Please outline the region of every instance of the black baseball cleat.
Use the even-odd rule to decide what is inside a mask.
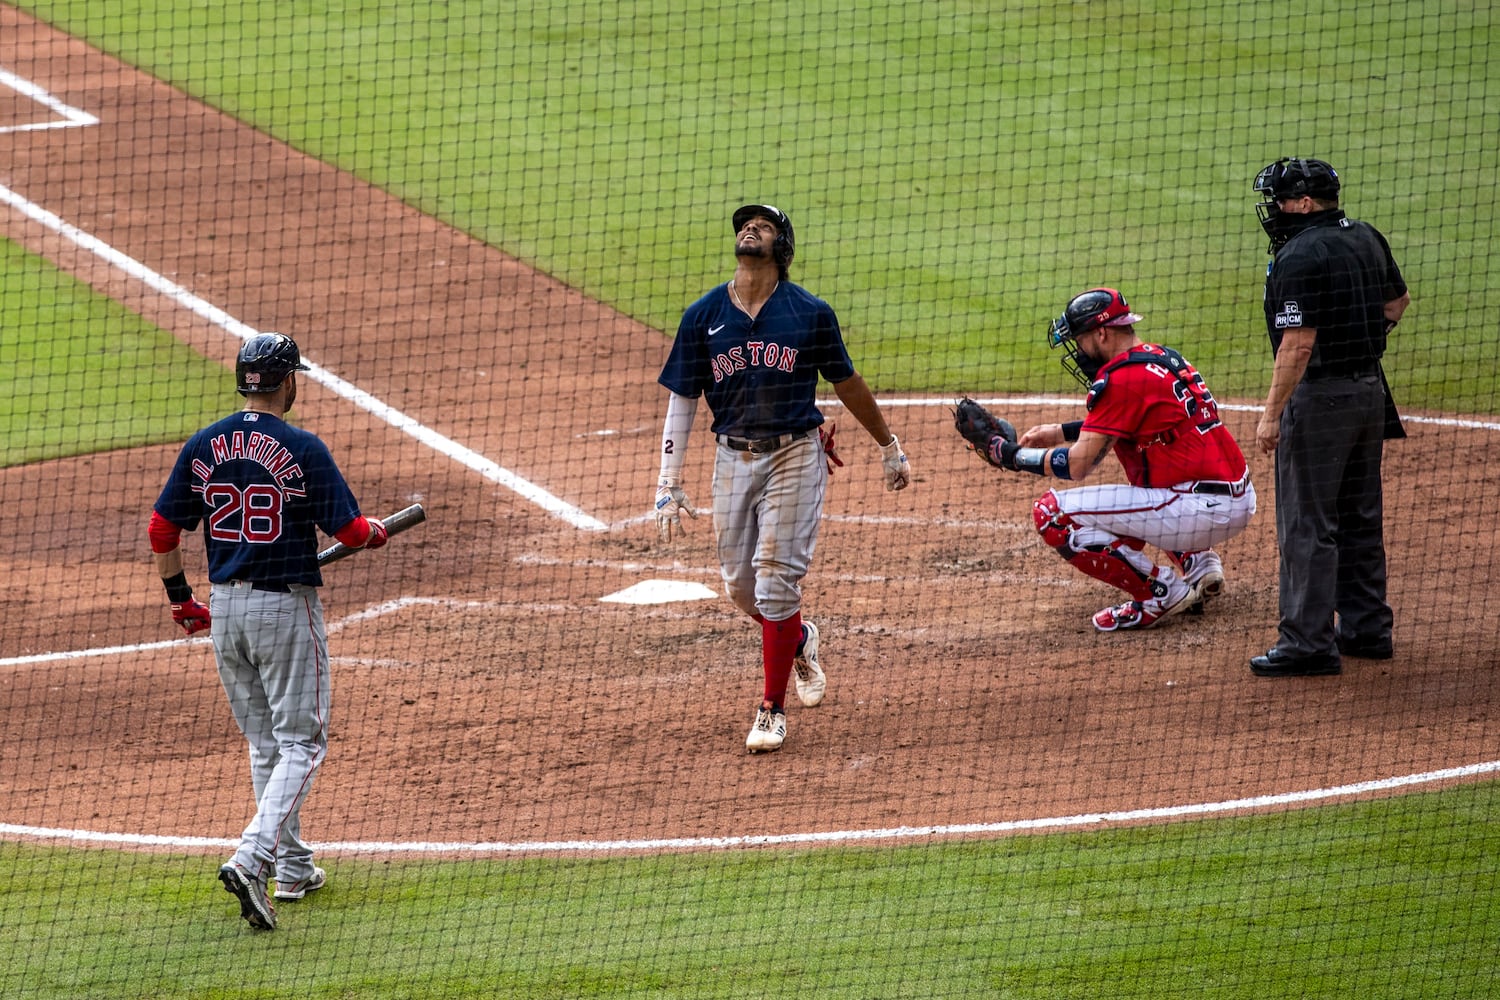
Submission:
[[[1388,660],[1393,658],[1393,644],[1391,639],[1374,636],[1353,636],[1347,637],[1340,635],[1337,639],[1337,645],[1341,654],[1361,659]]]
[[[276,912],[267,895],[265,885],[237,864],[231,862],[220,866],[218,877],[223,884],[225,890],[236,896],[240,903],[241,917],[247,921],[252,928],[263,930],[274,930],[276,925]]]
[[[1300,656],[1285,653],[1273,646],[1266,654],[1250,658],[1250,668],[1255,675],[1263,677],[1289,677],[1335,675],[1341,673],[1341,658],[1336,654],[1316,654]]]

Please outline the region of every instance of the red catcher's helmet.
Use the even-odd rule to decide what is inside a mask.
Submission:
[[[1120,292],[1111,288],[1100,287],[1089,290],[1074,297],[1069,303],[1063,315],[1054,320],[1049,330],[1049,344],[1054,347],[1060,346],[1063,341],[1105,326],[1130,325],[1141,321],[1142,317],[1132,311]]]
[[[1142,317],[1132,311],[1120,292],[1111,288],[1099,287],[1081,293],[1071,300],[1062,315],[1052,321],[1048,331],[1048,342],[1050,348],[1065,347],[1066,353],[1062,360],[1063,368],[1085,387],[1090,386],[1101,365],[1081,351],[1076,344],[1076,336],[1108,326],[1127,326],[1141,321]]]

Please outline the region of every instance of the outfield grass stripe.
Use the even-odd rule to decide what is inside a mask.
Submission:
[[[475,855],[603,854],[806,845],[850,844],[877,841],[898,841],[972,835],[991,835],[1080,828],[1108,824],[1167,820],[1236,813],[1357,796],[1440,782],[1468,779],[1500,771],[1500,761],[1490,761],[1427,772],[1363,781],[1333,787],[1285,792],[1224,801],[983,823],[793,833],[780,835],[735,835],[714,837],[518,842],[433,842],[357,841],[316,843],[314,849],[330,854]],[[238,842],[233,839],[101,832],[0,823],[0,836],[110,845],[190,848],[231,847]]]

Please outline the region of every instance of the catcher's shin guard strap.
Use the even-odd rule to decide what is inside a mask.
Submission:
[[[1090,548],[1074,553],[1059,550],[1066,560],[1085,574],[1119,589],[1130,595],[1133,600],[1145,601],[1157,596],[1154,592],[1149,578],[1142,576],[1140,572],[1118,553],[1116,544],[1100,548]]]
[[[1124,591],[1136,600],[1150,600],[1154,595],[1150,580],[1119,551],[1125,542],[1118,539],[1108,544],[1077,547],[1075,543],[1078,526],[1068,514],[1060,509],[1054,492],[1049,490],[1035,501],[1033,508],[1034,523],[1044,542],[1058,551],[1059,555],[1086,575]]]

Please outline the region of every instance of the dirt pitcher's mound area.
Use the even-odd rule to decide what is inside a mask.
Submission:
[[[152,289],[33,213],[0,211],[0,230],[228,365],[240,343],[203,301],[250,327],[293,332],[309,358],[439,437],[420,438],[310,380],[295,415],[325,438],[371,514],[423,501],[431,519],[384,550],[340,562],[325,574],[336,699],[331,752],[304,814],[304,830],[317,842],[569,842],[981,824],[1271,795],[1475,763],[1494,756],[1500,614],[1486,605],[1497,519],[1465,515],[1500,456],[1500,435],[1428,423],[1388,450],[1388,536],[1399,655],[1392,662],[1349,661],[1339,678],[1256,681],[1245,662],[1275,639],[1276,573],[1271,467],[1251,458],[1263,510],[1247,534],[1225,546],[1229,591],[1206,612],[1139,635],[1096,636],[1088,616],[1116,597],[1056,560],[1029,528],[1037,480],[998,474],[964,451],[942,405],[890,408],[918,475],[910,491],[884,493],[875,449],[849,419],[804,607],[821,628],[831,694],[816,710],[790,704],[790,738],[782,753],[751,759],[742,746],[759,692],[758,630],[720,599],[649,607],[599,600],[647,578],[719,584],[706,516],[680,546],[661,546],[643,515],[653,491],[663,393],[655,384],[667,340],[505,256],[1,6],[0,64],[100,119],[98,126],[0,132],[0,184],[196,296]],[[177,445],[105,453],[0,472],[8,528],[1,536],[0,790],[8,823],[32,827],[233,837],[251,812],[244,756],[203,642],[176,639],[146,548],[145,521]],[[576,526],[517,493],[505,473],[538,485],[606,530]],[[690,495],[707,500],[709,446],[704,418],[689,461]],[[46,112],[9,95],[0,108],[15,124]],[[1033,406],[1007,414],[1019,424],[1072,414]],[[120,652],[59,660],[39,654],[114,646]],[[1252,440],[1254,413],[1231,413],[1239,440]],[[193,579],[207,590],[195,537]],[[237,406],[226,367],[224,408]],[[1464,453],[1456,469],[1431,457]]]

